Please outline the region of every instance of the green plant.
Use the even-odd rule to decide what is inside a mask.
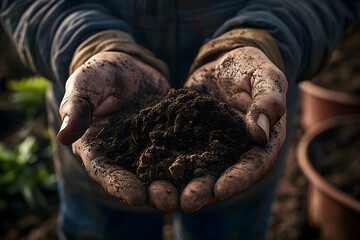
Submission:
[[[31,119],[37,114],[45,108],[45,101],[46,89],[48,84],[48,80],[42,77],[38,77],[34,77],[24,78],[20,80],[8,80],[6,83],[6,87],[15,92],[11,95],[11,99],[15,106],[19,111],[25,112],[26,116]]]
[[[17,194],[21,194],[28,205],[32,208],[39,206],[43,206],[47,203],[43,193],[42,189],[53,190],[56,188],[56,182],[55,175],[49,173],[45,165],[38,161],[39,157],[39,147],[36,138],[33,136],[28,136],[13,149],[9,149],[0,143],[0,210],[5,210],[8,205],[8,198]]]

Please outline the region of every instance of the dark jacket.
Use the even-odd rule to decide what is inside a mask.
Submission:
[[[215,39],[234,29],[248,29],[263,30],[273,38],[281,54],[284,65],[283,69],[289,83],[289,89],[287,97],[288,114],[291,119],[294,114],[294,107],[297,96],[296,82],[314,75],[323,68],[346,26],[360,15],[360,1],[338,0],[319,1],[267,0],[196,0],[181,0],[177,1],[167,0],[98,0],[41,1],[37,0],[2,0],[0,16],[3,26],[15,44],[21,58],[30,68],[55,82],[49,94],[48,102],[51,126],[57,131],[61,122],[58,112],[58,106],[64,92],[64,85],[70,73],[71,65],[83,63],[74,60],[74,53],[84,48],[82,44],[95,35],[100,34],[97,44],[107,41],[119,41],[104,33],[108,30],[123,33],[129,38],[122,39],[145,61],[159,69],[166,75],[165,63],[170,71],[169,80],[173,87],[181,87],[185,81],[190,67],[200,48],[210,40]],[[102,196],[101,189],[89,180],[80,160],[72,155],[70,149],[58,144],[54,155],[58,174],[72,190],[95,196]],[[252,189],[246,193],[248,197],[267,186],[274,183],[280,177],[285,165],[285,146],[271,173]],[[128,52],[130,47],[116,43],[116,50]],[[245,42],[258,41],[260,39],[245,39]],[[146,60],[149,56],[157,61]],[[106,50],[106,46],[100,50]]]

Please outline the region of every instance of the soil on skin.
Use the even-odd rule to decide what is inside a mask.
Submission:
[[[313,141],[314,145],[311,149],[314,149],[314,160],[312,163],[317,171],[331,184],[342,191],[360,201],[360,158],[359,154],[360,142],[360,124],[354,124],[335,128],[319,136]]]
[[[146,106],[150,102],[150,106],[131,115],[124,116],[123,110],[113,114],[105,124],[101,124],[101,118],[90,127],[89,142],[91,148],[97,152],[102,153],[108,158],[112,160],[111,164],[119,164],[137,175],[146,186],[154,180],[166,180],[174,184],[179,190],[185,187],[191,179],[209,174],[217,177],[226,169],[239,159],[240,155],[249,150],[253,144],[245,129],[245,125],[238,112],[234,112],[231,106],[215,100],[208,95],[195,91],[184,89],[172,90],[161,100],[153,96],[145,101]],[[142,108],[144,103],[138,105],[138,109]],[[156,100],[155,104],[151,105]]]

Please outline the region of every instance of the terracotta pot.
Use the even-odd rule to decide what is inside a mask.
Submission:
[[[347,114],[356,113],[360,113],[360,95],[353,94],[349,94],[344,92],[340,92],[328,89],[315,84],[309,81],[304,81],[299,84],[300,90],[300,105],[302,113],[301,116],[301,123],[305,130],[307,130],[316,123],[325,119],[336,116]]]
[[[319,173],[321,171],[314,166],[319,166],[319,162],[329,160],[327,159],[316,159],[314,152],[314,146],[319,147],[319,143],[323,141],[325,137],[329,139],[329,132],[336,128],[350,124],[355,124],[356,129],[360,129],[360,115],[350,115],[346,116],[328,119],[317,124],[307,132],[300,140],[297,151],[297,157],[300,168],[309,181],[308,188],[307,204],[308,220],[310,227],[318,228],[321,239],[360,239],[360,201],[342,191],[331,184]],[[356,161],[360,161],[358,157]],[[360,173],[360,168],[358,172]]]

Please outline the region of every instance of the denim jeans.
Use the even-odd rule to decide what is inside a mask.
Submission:
[[[92,201],[67,189],[63,183],[59,180],[58,187],[60,204],[58,230],[58,236],[60,240],[91,239],[136,239],[157,240],[161,239],[164,214],[159,212],[147,213],[129,212],[117,210]],[[271,206],[275,193],[275,185],[249,202],[219,211],[200,211],[196,213],[185,213],[181,211],[175,211],[173,221],[174,240],[187,239],[249,239],[253,240],[265,238]]]
[[[270,211],[275,195],[276,186],[272,186],[260,194],[250,201],[233,206],[229,208],[225,208],[218,211],[199,211],[195,213],[186,213],[181,211],[177,211],[174,216],[173,225],[174,239],[177,240],[187,239],[192,240],[198,239],[215,240],[225,240],[235,239],[250,240],[261,240],[265,239],[266,234],[268,227],[268,223],[270,216]]]
[[[138,239],[157,240],[161,239],[163,220],[163,213],[158,212],[150,213],[127,212],[114,209],[88,199],[80,195],[74,193],[67,189],[63,182],[59,180],[58,185],[59,199],[60,203],[57,233],[59,240],[100,239],[118,240],[121,239]]]

